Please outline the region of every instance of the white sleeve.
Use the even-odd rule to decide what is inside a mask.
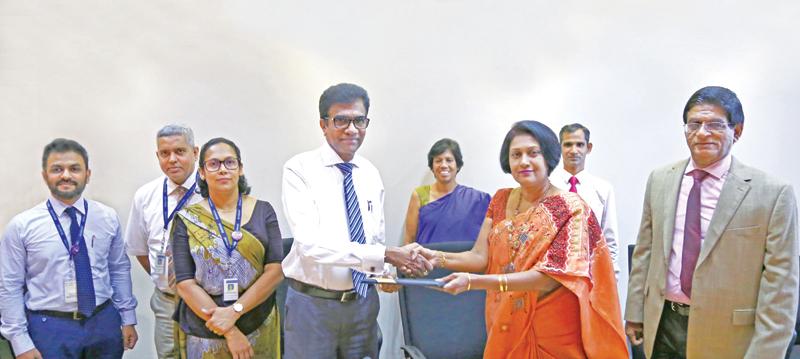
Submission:
[[[609,184],[608,188],[607,197],[605,200],[602,222],[601,223],[601,227],[609,249],[614,265],[615,272],[619,273],[620,269],[618,262],[617,263],[619,246],[617,216],[615,202],[615,197],[613,188]]]
[[[299,250],[298,254],[302,257],[324,265],[349,267],[367,273],[383,273],[385,250],[384,244],[362,244],[351,242],[344,244],[338,242],[333,244],[325,240],[326,236],[320,227],[320,216],[319,209],[306,180],[300,172],[288,163],[283,170],[282,189],[282,199],[285,216],[293,234],[295,246]],[[383,233],[383,223],[381,223],[381,230]]]
[[[133,256],[145,256],[149,254],[148,241],[148,236],[147,227],[143,217],[143,207],[141,199],[137,192],[137,194],[133,199],[126,227],[125,236],[125,246],[127,254]]]

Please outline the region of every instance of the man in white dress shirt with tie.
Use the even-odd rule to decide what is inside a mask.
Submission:
[[[600,225],[614,263],[615,272],[619,273],[619,267],[617,259],[619,241],[618,236],[617,218],[613,188],[610,183],[589,173],[585,169],[587,155],[591,153],[593,145],[590,141],[590,133],[589,129],[578,123],[563,126],[559,134],[562,150],[563,167],[557,167],[550,176],[552,184],[564,190],[577,193],[590,205]]]
[[[284,325],[286,359],[305,358],[378,358],[378,331],[377,318],[379,302],[376,290],[362,281],[367,274],[383,274],[385,263],[408,267],[423,275],[432,267],[419,255],[416,259],[425,263],[413,262],[412,252],[408,249],[385,246],[384,209],[384,188],[378,171],[367,159],[355,154],[365,137],[368,124],[369,97],[364,89],[356,85],[344,83],[329,87],[319,99],[320,125],[325,141],[319,148],[296,155],[284,164],[282,190],[284,212],[294,237],[292,249],[281,264],[289,285],[285,306],[286,314]]]
[[[172,315],[175,310],[175,285],[168,234],[177,211],[202,199],[196,191],[196,167],[198,148],[194,142],[194,135],[190,128],[178,125],[167,125],[158,131],[156,137],[157,150],[156,155],[161,169],[164,174],[139,188],[134,197],[126,229],[126,239],[127,253],[136,257],[141,265],[150,275],[155,287],[149,304],[155,315],[154,339],[158,358],[172,358],[176,357]]]
[[[125,349],[132,349],[137,341],[135,308],[137,303],[132,294],[129,259],[125,254],[118,217],[113,209],[98,202],[86,199],[82,194],[90,178],[88,155],[84,147],[72,140],[58,138],[45,146],[42,159],[42,176],[50,190],[50,198],[13,218],[6,228],[0,247],[0,312],[2,316],[1,332],[11,343],[17,358],[26,359],[59,358],[121,358]]]

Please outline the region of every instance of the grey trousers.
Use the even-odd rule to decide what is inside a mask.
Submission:
[[[371,287],[366,298],[361,298],[348,302],[313,297],[296,291],[289,286],[286,299],[284,326],[284,359],[312,359],[325,358],[358,359],[368,358],[377,359],[379,353],[377,316],[380,305],[376,289]]]
[[[171,358],[175,358],[175,347],[173,327],[175,323],[172,318],[175,311],[176,306],[173,299],[169,297],[156,288],[150,300],[150,306],[155,315],[154,330],[154,340],[157,354],[159,359]]]

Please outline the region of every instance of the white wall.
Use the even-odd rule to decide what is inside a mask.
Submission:
[[[635,242],[646,176],[653,167],[688,156],[681,129],[681,109],[692,91],[716,83],[734,89],[743,101],[746,118],[745,134],[733,151],[740,159],[799,185],[800,165],[790,157],[790,143],[800,128],[793,110],[800,95],[800,43],[795,19],[800,15],[800,2],[784,1],[723,5],[700,1],[643,2],[639,1],[396,1],[276,2],[14,1],[0,0],[0,179],[0,224],[45,198],[47,191],[39,176],[41,148],[54,137],[72,137],[88,147],[93,175],[87,194],[116,208],[125,223],[133,191],[140,185],[159,174],[154,152],[154,131],[167,122],[183,122],[194,128],[200,142],[215,136],[229,136],[241,146],[247,175],[256,195],[280,207],[280,171],[283,162],[295,153],[316,147],[323,139],[317,125],[317,99],[326,86],[344,81],[362,84],[372,95],[371,125],[362,152],[381,169],[387,192],[387,242],[398,244],[408,196],[413,187],[431,180],[424,158],[431,143],[444,136],[461,142],[466,164],[458,180],[491,193],[515,183],[500,170],[497,158],[502,137],[514,121],[534,118],[557,129],[567,122],[582,122],[590,128],[595,146],[587,168],[616,185],[622,242]],[[138,310],[140,343],[127,357],[153,357],[152,314],[147,303],[152,285],[136,265],[133,284],[141,305]],[[385,296],[381,318],[387,348],[394,348],[401,342],[395,297]],[[627,278],[623,274],[620,286],[622,298]],[[291,235],[282,217],[283,235]]]

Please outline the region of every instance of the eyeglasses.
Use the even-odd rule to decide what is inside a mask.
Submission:
[[[357,129],[365,129],[369,126],[370,119],[365,116],[350,117],[344,116],[334,116],[333,119],[333,124],[335,128],[340,129],[349,127],[351,122]],[[325,117],[326,121],[330,119],[329,117]]]
[[[221,161],[217,159],[211,159],[204,162],[203,166],[207,172],[215,172],[219,170],[223,164],[225,168],[229,170],[235,170],[239,168],[239,160],[233,157],[229,157]]]
[[[702,127],[705,127],[706,131],[711,132],[721,132],[732,126],[726,122],[714,121],[709,122],[689,122],[684,125],[684,129],[686,133],[693,133],[697,131]]]

